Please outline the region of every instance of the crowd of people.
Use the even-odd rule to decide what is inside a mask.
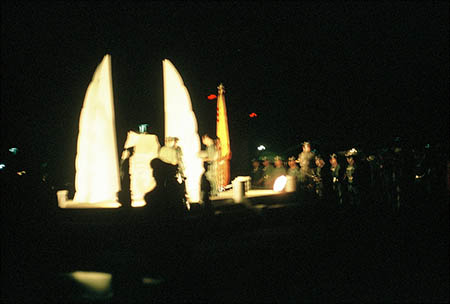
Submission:
[[[293,156],[288,157],[287,162],[280,156],[276,156],[272,159],[265,157],[258,159],[253,159],[250,175],[253,188],[259,188],[272,189],[277,178],[283,175],[295,178],[297,192],[302,200],[311,201],[321,201],[343,206],[359,206],[365,204],[374,204],[395,210],[402,208],[414,201],[425,200],[449,190],[448,174],[445,155],[431,150],[428,145],[423,149],[409,149],[403,148],[398,145],[369,154],[353,149],[346,151],[322,155],[317,151],[312,149],[310,142],[303,142],[302,151],[297,157]]]

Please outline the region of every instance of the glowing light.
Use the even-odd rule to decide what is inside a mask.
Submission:
[[[18,150],[18,148],[14,147],[12,148],[10,148],[9,151],[14,154],[17,154]]]
[[[211,94],[207,97],[209,100],[213,100],[217,98],[217,96],[213,94]]]
[[[191,99],[188,91],[184,84],[183,80],[175,67],[169,60],[165,59],[163,63],[164,97],[165,125],[165,137],[179,137],[178,147],[181,147],[183,154],[183,162],[185,166],[184,173],[186,177],[186,189],[190,202],[200,202],[200,186],[201,176],[204,170],[202,160],[199,156],[200,148],[200,141],[196,116],[192,109]]]
[[[108,273],[94,272],[78,271],[74,271],[68,275],[88,289],[97,293],[108,293],[111,291],[111,287],[112,275]]]
[[[249,117],[254,118],[258,116],[256,113],[253,112],[249,114]]]
[[[259,151],[262,151],[266,149],[265,146],[261,145],[257,147],[258,152]]]
[[[356,148],[353,148],[348,151],[348,155],[353,155],[357,153],[358,152]]]
[[[148,128],[148,124],[140,124],[139,127],[139,132],[142,133],[147,132]]]
[[[133,200],[131,204],[132,207],[142,207],[146,205],[146,202],[144,200],[136,201]]]
[[[117,193],[120,189],[119,175],[114,112],[113,93],[111,71],[111,60],[109,55],[105,55],[102,61],[96,70],[86,92],[82,110],[80,115],[78,141],[77,145],[75,187],[76,191],[73,201],[77,203],[117,202]]]
[[[22,170],[24,171],[20,171],[16,173],[19,175],[19,176],[27,174],[26,173],[26,171]]]
[[[279,177],[278,177],[275,181],[273,189],[274,191],[279,192],[283,191],[284,187],[285,188],[287,181],[287,177],[283,175]]]
[[[5,164],[1,163],[0,166],[0,170],[5,168],[7,166]]]

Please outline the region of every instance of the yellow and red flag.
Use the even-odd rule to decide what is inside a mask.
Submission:
[[[227,113],[224,94],[225,92],[224,87],[221,83],[218,87],[217,108],[217,114],[216,135],[220,142],[218,166],[217,170],[218,184],[219,187],[224,187],[228,185],[230,181],[230,166],[229,161],[231,158],[231,154],[229,134],[228,125]]]

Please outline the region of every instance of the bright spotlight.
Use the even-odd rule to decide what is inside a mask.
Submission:
[[[273,189],[274,191],[279,192],[283,191],[284,187],[285,188],[287,181],[287,177],[283,175],[279,177],[278,177],[275,181]]]
[[[257,147],[258,152],[259,151],[262,151],[266,149],[265,146],[261,145]]]
[[[0,170],[5,168],[7,166],[5,164],[1,163],[0,166]]]

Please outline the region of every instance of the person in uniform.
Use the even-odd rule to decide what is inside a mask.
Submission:
[[[159,158],[165,162],[174,165],[178,166],[177,173],[177,178],[184,178],[184,166],[182,158],[183,158],[181,147],[178,146],[178,137],[167,137],[165,140],[165,145],[160,149],[159,154]]]
[[[206,146],[206,150],[204,154],[203,160],[208,163],[207,170],[205,174],[206,177],[210,183],[211,187],[211,196],[218,196],[217,169],[217,165],[218,153],[214,139],[207,134],[202,136],[202,143]]]
[[[275,156],[274,161],[274,165],[275,167],[272,173],[272,178],[274,182],[279,176],[286,175],[287,173],[285,166],[284,168],[283,160],[281,156]]]
[[[262,179],[263,179],[262,183],[264,184],[264,188],[271,189],[272,189],[273,185],[273,179],[272,181],[273,172],[274,168],[270,161],[268,157],[262,157],[263,165],[264,166],[262,170],[263,171],[263,175]]]
[[[338,162],[337,156],[335,153],[331,154],[329,159],[330,165],[330,169],[332,185],[332,195],[335,200],[340,205],[344,204],[343,203],[343,196],[342,183],[344,175],[344,171],[342,170],[340,165]]]
[[[300,167],[299,181],[300,191],[306,194],[307,193],[313,192],[314,188],[314,182],[313,178],[314,174],[314,166],[315,156],[311,149],[311,144],[308,142],[303,142],[302,147],[303,151],[299,155],[297,161],[299,163]]]
[[[262,180],[263,174],[263,172],[260,163],[258,159],[253,159],[252,162],[252,169],[250,173],[251,180],[252,186],[253,188],[257,188],[262,187],[263,183],[262,184],[263,178]]]
[[[329,196],[331,185],[331,177],[330,170],[327,170],[325,162],[320,154],[315,157],[315,161],[316,167],[314,171],[315,190],[316,196],[319,200],[323,200],[328,199],[330,195]]]
[[[294,176],[297,182],[299,181],[299,178],[300,170],[296,162],[296,158],[293,156],[292,156],[288,158],[288,165],[289,167],[287,171],[287,175],[292,176]]]
[[[208,164],[205,162],[203,163],[204,167],[204,173],[202,174],[201,181],[201,197],[203,206],[204,214],[205,215],[209,216],[214,214],[213,207],[210,199],[211,193],[211,185],[207,177],[206,178],[206,173],[208,169]]]
[[[357,163],[356,165],[355,152],[350,151],[345,154],[348,163],[346,169],[344,179],[347,185],[347,189],[348,201],[350,205],[357,206],[360,204],[359,190],[359,173]]]

